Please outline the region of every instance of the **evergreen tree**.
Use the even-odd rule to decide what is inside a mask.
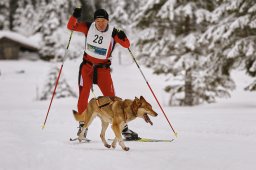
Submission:
[[[138,7],[142,5],[145,0],[137,1],[116,0],[109,1],[105,0],[104,0],[101,4],[102,8],[105,8],[109,13],[111,22],[115,24],[118,28],[124,29],[131,25],[136,14],[139,10],[139,8]]]
[[[63,16],[67,10],[67,9],[64,2],[55,0],[50,3],[46,5],[44,1],[41,2],[42,4],[40,9],[42,16],[40,16],[40,23],[42,24],[40,30],[43,36],[43,40],[40,51],[41,58],[46,60],[53,59],[58,59],[62,60],[63,58],[66,44],[66,40],[62,39],[65,37],[62,37],[64,29],[66,30],[66,26],[63,24],[63,20],[67,20],[67,16]]]
[[[38,15],[36,15],[36,10],[35,12],[34,7],[31,0],[22,0],[18,1],[18,7],[14,15],[13,28],[13,30],[22,34],[26,36],[30,36],[34,34],[38,28],[39,26],[37,20],[38,22]]]
[[[170,105],[192,105],[201,103],[205,101],[210,102],[215,102],[215,96],[228,96],[229,94],[226,88],[233,88],[233,83],[228,76],[225,76],[212,72],[210,68],[212,61],[209,61],[209,56],[206,51],[199,42],[201,34],[206,30],[211,18],[211,13],[217,4],[212,1],[184,0],[183,1],[169,0],[160,0],[156,1],[149,1],[142,9],[136,17],[136,27],[141,30],[141,35],[138,39],[138,48],[142,62],[147,66],[153,68],[156,74],[164,74],[168,76],[169,84],[165,90],[171,94]]]
[[[17,2],[19,1],[13,0],[9,0],[9,30],[13,30],[13,27],[14,15],[17,8]]]
[[[47,79],[48,80],[44,87],[43,91],[42,92],[42,96],[41,94],[40,100],[44,100],[51,99],[54,89],[56,82],[58,76],[59,70],[57,67],[53,67],[50,71],[50,72]],[[59,80],[58,85],[56,89],[55,97],[58,98],[73,97],[77,97],[77,95],[76,94],[68,84],[65,78],[63,78],[64,76],[62,75]]]
[[[200,41],[208,47],[208,54],[213,58],[218,61],[218,67],[215,67],[214,71],[219,71],[225,75],[229,75],[230,70],[236,68],[240,67],[244,68],[249,75],[255,77],[256,75],[256,54],[255,56],[256,48],[256,7],[255,0],[225,0],[221,1],[216,1],[219,3],[217,7],[212,14],[211,24],[203,35]],[[247,89],[255,90],[255,81]]]
[[[8,12],[9,7],[9,3],[8,0],[1,0],[0,5],[0,30],[4,29],[8,29],[9,25],[9,20],[8,15],[9,17],[9,10]]]

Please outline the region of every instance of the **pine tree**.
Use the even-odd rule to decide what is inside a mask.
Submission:
[[[13,27],[14,15],[17,8],[17,1],[15,0],[9,0],[9,17],[8,15],[9,21],[9,30],[13,30]]]
[[[53,59],[58,59],[62,60],[63,55],[64,56],[66,41],[62,35],[64,35],[62,33],[66,27],[63,23],[64,18],[67,19],[67,17],[62,15],[65,14],[66,8],[65,4],[66,3],[55,0],[45,6],[45,2],[43,1],[40,9],[42,16],[40,16],[41,27],[40,30],[42,32],[43,38],[42,46],[40,50],[40,54],[42,59],[48,60]]]
[[[211,24],[203,35],[200,41],[208,46],[208,53],[211,57],[218,61],[219,67],[215,67],[214,71],[219,71],[225,75],[229,75],[230,70],[239,67],[244,68],[249,75],[255,77],[256,75],[256,54],[255,56],[256,48],[256,5],[254,0],[239,0],[235,1],[231,0],[227,0],[223,1],[216,1],[219,3],[217,7],[212,14]],[[250,86],[253,87],[253,82]],[[256,89],[254,88],[247,88],[250,89]]]
[[[105,0],[104,0],[101,4],[102,8],[105,8],[109,13],[111,22],[115,24],[118,28],[124,29],[131,25],[136,14],[139,10],[138,6],[141,6],[145,0],[137,1],[116,0],[109,1]]]
[[[4,29],[8,29],[10,23],[9,22],[9,17],[8,19],[9,13],[8,8],[9,10],[9,4],[8,0],[1,0],[0,5],[0,30]]]
[[[43,36],[43,41],[42,46],[40,52],[42,58],[47,60],[52,59],[56,61],[64,62],[65,51],[70,32],[66,27],[67,21],[71,14],[69,5],[74,3],[70,1],[61,1],[55,0],[48,4],[45,0],[41,0],[41,1],[38,7],[39,16],[40,24],[40,31]],[[56,81],[59,71],[57,67],[51,69],[46,81],[47,82],[42,93],[41,100],[49,99],[52,95]],[[68,97],[73,96],[71,97],[76,97],[76,95],[65,79],[63,73],[60,78],[56,92],[56,97],[59,98]],[[81,56],[81,54],[77,55],[77,51],[70,50],[67,57],[71,58]],[[62,36],[66,34],[68,36]],[[72,10],[73,12],[73,7]]]
[[[41,45],[40,54],[41,58],[45,60],[57,59],[62,62],[65,51],[70,33],[70,30],[68,30],[66,25],[69,18],[72,14],[74,8],[78,6],[74,1],[70,0],[67,1],[55,0],[48,3],[44,0],[40,0],[37,4],[37,8],[38,18],[38,24],[39,28],[37,32],[42,35],[42,41]],[[67,57],[71,59],[81,57],[82,50],[85,44],[81,44],[81,41],[79,41],[73,37],[78,36],[73,34],[72,43],[72,48],[69,48],[69,51]]]
[[[40,100],[44,100],[51,99],[54,89],[58,75],[59,71],[60,70],[56,67],[51,68],[51,69],[47,78],[47,82],[45,85],[41,95]],[[67,82],[63,75],[62,75],[59,80],[58,85],[56,89],[55,97],[58,98],[73,97],[77,97],[76,93],[74,92]]]
[[[170,105],[192,105],[204,102],[215,102],[215,96],[228,96],[227,88],[233,88],[233,84],[229,77],[224,77],[221,75],[216,75],[209,67],[212,63],[209,59],[207,52],[201,45],[198,40],[200,39],[202,33],[206,30],[211,18],[211,11],[213,11],[216,5],[213,1],[183,0],[184,1],[166,0],[160,0],[156,1],[150,1],[141,9],[143,9],[136,17],[136,27],[140,29],[142,35],[138,39],[138,50],[140,50],[142,63],[149,67],[153,68],[156,74],[164,74],[168,76],[169,84],[165,90],[171,94]]]
[[[120,1],[114,0],[116,1],[112,1],[109,7],[109,11],[111,19],[111,21],[119,25],[119,27],[125,24],[127,25],[129,20],[128,17],[129,17],[127,11],[125,11],[125,8],[127,4],[127,2],[131,2],[129,1]]]
[[[38,22],[38,15],[36,15],[35,7],[33,5],[31,0],[21,0],[19,1],[18,2],[18,7],[14,15],[13,28],[13,30],[22,34],[26,36],[30,36],[34,34],[35,33],[39,26],[37,20]]]

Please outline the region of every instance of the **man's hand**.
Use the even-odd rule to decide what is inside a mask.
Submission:
[[[119,30],[117,33],[118,38],[124,41],[125,41],[126,35],[124,32],[125,31]]]
[[[75,8],[73,12],[73,16],[78,19],[79,18],[81,17],[82,8]]]

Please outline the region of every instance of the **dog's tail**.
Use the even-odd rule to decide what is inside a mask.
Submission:
[[[81,114],[80,115],[77,111],[73,110],[73,114],[76,121],[84,121],[85,112],[84,114],[84,112]]]

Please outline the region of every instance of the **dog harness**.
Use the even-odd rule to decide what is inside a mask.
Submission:
[[[101,112],[103,112],[102,109],[102,108],[107,106],[111,104],[115,101],[118,101],[114,99],[116,98],[114,97],[110,97],[112,96],[107,97],[112,101],[102,104],[101,106],[99,100],[99,99],[105,96],[98,96],[100,97],[96,98],[96,102]],[[133,107],[133,106],[132,104],[130,108],[135,117],[137,117],[137,114],[138,108]],[[127,121],[128,117],[126,112],[124,110],[123,102],[121,106],[124,114],[124,122],[127,123]]]

